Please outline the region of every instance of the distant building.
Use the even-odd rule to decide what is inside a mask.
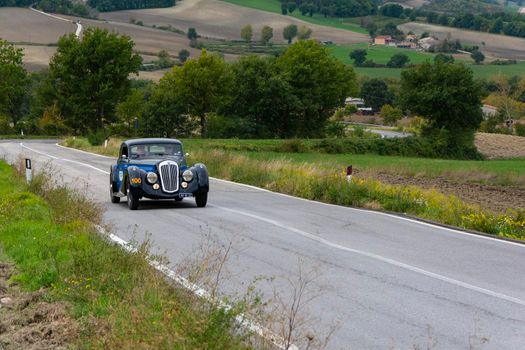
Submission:
[[[435,46],[437,44],[437,40],[435,38],[431,37],[427,37],[422,39],[421,38],[418,42],[418,44],[422,49],[427,50],[431,49],[430,48]]]
[[[365,107],[364,99],[352,97],[347,97],[345,100],[345,105],[353,105],[357,108]]]
[[[418,37],[417,36],[413,34],[410,34],[405,37],[405,41],[413,42],[417,42]]]
[[[497,107],[485,104],[482,107],[482,112],[486,117],[494,116],[496,115],[498,111]]]
[[[379,45],[388,45],[392,42],[396,42],[395,41],[391,36],[378,36],[374,38],[374,44]]]
[[[397,47],[400,48],[416,49],[417,48],[417,44],[416,42],[408,41],[404,40],[406,41],[402,41],[396,44]]]

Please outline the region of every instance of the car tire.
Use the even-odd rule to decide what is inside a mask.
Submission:
[[[126,190],[127,192],[127,203],[130,210],[134,210],[138,209],[139,203],[139,197],[131,187],[129,183],[128,182]]]
[[[197,207],[206,207],[208,194],[207,192],[203,193],[199,193],[195,195],[195,199]]]
[[[113,188],[114,188],[113,184],[110,184],[110,195],[111,203],[119,203],[120,201],[120,197],[114,195],[114,193]]]

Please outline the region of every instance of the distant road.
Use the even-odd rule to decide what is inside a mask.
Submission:
[[[29,9],[33,11],[47,16],[52,18],[76,24],[77,28],[75,34],[78,37],[76,38],[80,37],[81,33],[83,28],[81,23],[79,22],[81,21],[75,21],[51,14],[38,10],[30,6]]]
[[[115,159],[59,147],[50,141],[0,141],[0,154],[9,161],[30,157],[36,170],[49,163],[63,174],[57,181],[73,182],[106,208],[105,220],[113,225],[114,233],[124,240],[142,240],[148,233],[155,251],[163,252],[174,265],[188,255],[210,235],[221,244],[233,243],[228,266],[229,274],[222,287],[226,293],[243,293],[256,276],[279,276],[296,279],[299,260],[306,272],[316,267],[321,274],[312,286],[322,290],[321,295],[312,301],[310,311],[318,319],[311,329],[314,333],[328,330],[334,321],[341,324],[334,334],[329,349],[409,349],[417,348],[447,349],[523,349],[525,342],[525,245],[467,233],[392,215],[308,201],[218,179],[211,179],[208,207],[197,209],[193,200],[152,202],[144,201],[138,211],[130,211],[124,201],[120,204],[109,204],[108,171]],[[286,294],[291,290],[287,284],[277,284],[275,288]],[[267,297],[272,295],[272,288],[262,284],[262,290]]]
[[[376,134],[381,135],[382,138],[402,138],[412,136],[412,133],[393,131],[395,130],[389,130],[377,129],[377,125],[375,124],[360,123],[352,122],[342,122],[346,125],[359,125],[364,127],[366,131],[368,131]]]

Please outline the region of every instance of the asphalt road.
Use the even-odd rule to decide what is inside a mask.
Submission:
[[[297,276],[299,260],[306,271],[316,266],[321,275],[313,285],[323,291],[310,305],[310,314],[320,318],[311,331],[324,332],[335,319],[341,323],[330,344],[329,349],[411,349],[415,347],[436,349],[525,349],[525,246],[518,244],[455,231],[385,214],[312,202],[219,180],[212,180],[208,208],[196,208],[193,199],[180,202],[146,202],[136,211],[129,211],[125,203],[115,205],[108,202],[108,172],[112,159],[58,147],[53,142],[25,141],[23,148],[18,141],[0,141],[0,155],[11,162],[21,156],[32,158],[37,169],[49,162],[64,175],[64,181],[87,182],[89,194],[106,206],[106,220],[114,225],[115,233],[123,239],[141,239],[148,232],[155,244],[175,264],[190,253],[208,233],[225,244],[233,240],[233,247],[228,265],[229,276],[222,289],[227,292],[242,291],[257,276]],[[284,283],[276,283],[284,294],[289,291]]]

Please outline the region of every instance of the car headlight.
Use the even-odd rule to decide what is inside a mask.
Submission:
[[[192,171],[188,169],[184,171],[182,176],[184,180],[184,181],[189,182],[193,179],[193,175]]]
[[[146,177],[148,182],[151,184],[153,184],[157,182],[158,178],[157,174],[153,172],[148,172]]]

